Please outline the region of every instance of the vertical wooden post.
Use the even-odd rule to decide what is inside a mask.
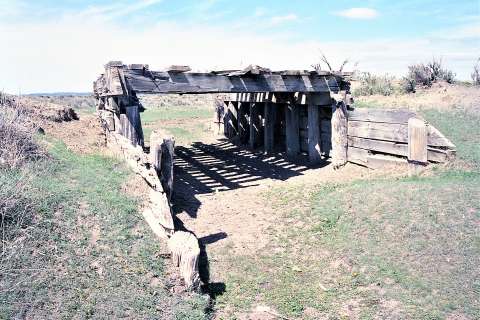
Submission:
[[[230,137],[228,138],[233,138],[238,135],[238,102],[234,101],[231,101],[228,110],[230,114],[229,117],[229,127],[231,131],[230,133]]]
[[[267,153],[274,151],[274,144],[275,142],[274,135],[276,119],[276,112],[277,110],[273,102],[265,102],[264,107],[264,119],[265,123],[264,134],[264,148]]]
[[[291,101],[287,106],[285,114],[286,126],[286,144],[287,156],[294,157],[298,155],[300,151],[300,143],[299,120],[299,108]]]
[[[139,111],[138,105],[126,106],[126,117],[129,123],[126,130],[125,135],[132,143],[134,146],[139,145],[143,147],[144,143],[143,133]]]
[[[310,163],[315,164],[321,162],[321,146],[320,148],[321,140],[320,132],[319,113],[319,108],[314,102],[312,93],[307,96],[308,110],[308,151],[309,159]]]
[[[224,125],[224,121],[225,109],[224,102],[218,95],[215,100],[214,122],[214,134],[217,135],[221,134],[224,130],[223,125]]]
[[[348,126],[347,121],[347,112],[345,103],[342,101],[337,102],[335,101],[332,106],[333,110],[332,111],[331,127],[332,133],[332,162],[334,169],[336,169],[344,165],[347,161],[347,145],[348,147],[347,130]]]
[[[247,102],[240,102],[240,104],[238,110],[238,130],[240,139],[239,139],[241,144],[245,144],[248,142],[249,132],[249,123],[248,119],[249,113],[249,103]]]
[[[255,149],[258,145],[259,134],[261,125],[260,120],[259,107],[259,103],[252,102],[251,104],[250,102],[250,123],[249,132],[250,130],[249,137],[249,146],[251,149]]]
[[[425,122],[419,119],[415,118],[410,118],[408,121],[408,160],[414,162],[423,164],[428,162],[427,153],[427,128]]]
[[[170,200],[173,192],[173,181],[174,159],[174,146],[175,142],[173,136],[167,135],[160,131],[153,131],[150,137],[150,158],[160,180],[163,189]]]

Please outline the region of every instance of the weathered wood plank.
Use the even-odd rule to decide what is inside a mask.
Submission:
[[[161,72],[149,71],[146,73],[141,70],[136,70],[126,69],[124,71],[126,79],[133,91],[140,93],[193,93],[248,92],[322,92],[327,93],[331,91],[338,92],[339,85],[335,76],[323,76],[315,75],[303,76],[295,75],[263,74],[255,75],[249,74],[234,76],[219,75],[211,73],[183,73]]]
[[[424,121],[416,118],[410,118],[408,121],[408,159],[415,162],[424,163],[428,162],[427,153],[427,129],[426,125]]]
[[[143,133],[139,111],[137,104],[132,106],[125,107],[126,111],[126,116],[128,120],[129,124],[126,129],[125,136],[131,141],[134,146],[137,145],[144,146],[144,140]]]
[[[264,119],[265,123],[264,134],[264,148],[267,153],[274,151],[275,141],[275,133],[274,135],[276,118],[277,108],[270,102],[264,102]]]
[[[294,104],[288,104],[285,113],[286,135],[286,148],[287,156],[294,157],[298,155],[300,151],[300,147],[299,124],[299,108]]]
[[[416,117],[416,113],[412,111],[403,109],[382,109],[358,108],[348,112],[348,117],[350,121],[364,121],[375,122],[388,123],[407,124],[409,119],[413,117]]]
[[[321,142],[319,117],[319,113],[318,108],[314,103],[313,99],[309,96],[308,113],[308,150],[309,162],[313,164],[319,163],[321,160]]]
[[[361,138],[349,136],[348,139],[348,147],[354,147],[389,154],[407,157],[408,153],[408,143],[403,143],[395,142],[378,140]],[[441,163],[446,162],[452,158],[455,153],[450,150],[444,150],[438,149],[431,147],[427,147],[427,157],[428,161]]]
[[[248,142],[249,138],[250,129],[249,128],[249,103],[245,102],[241,102],[238,109],[238,124],[239,140],[241,144],[245,144]]]
[[[347,137],[347,130],[349,130],[347,119],[347,112],[345,104],[342,102],[338,102],[332,105],[333,111],[331,122],[332,151],[331,153],[332,159],[332,163],[334,168],[338,168],[344,165],[347,161],[347,148],[348,144]]]
[[[250,124],[249,128],[250,132],[249,137],[249,145],[252,150],[258,147],[262,144],[263,140],[261,136],[262,130],[261,108],[263,108],[262,103],[250,103]]]
[[[348,120],[348,135],[357,137],[374,139],[407,143],[408,141],[408,124],[383,123],[358,121],[352,121]],[[428,132],[427,140],[428,142],[428,146],[437,147],[445,147],[453,149],[456,147],[435,128],[429,124],[427,128]]]

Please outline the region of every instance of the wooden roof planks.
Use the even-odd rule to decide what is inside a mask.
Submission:
[[[295,92],[306,93],[324,93],[337,92],[345,89],[348,84],[345,78],[348,74],[299,70],[274,71],[257,66],[250,66],[243,70],[237,71],[231,71],[191,72],[191,67],[178,65],[171,66],[164,71],[149,71],[148,65],[134,64],[127,66],[118,61],[114,61],[107,64],[105,73],[94,83],[94,93],[98,96],[119,96],[128,94],[127,88],[135,93],[150,93],[154,94],[161,93],[193,94],[210,93],[249,93],[268,92],[291,93]]]

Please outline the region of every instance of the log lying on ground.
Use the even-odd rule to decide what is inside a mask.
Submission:
[[[194,291],[198,289],[200,282],[198,263],[199,263],[200,249],[198,239],[191,232],[177,231],[173,235],[169,240],[168,245],[171,252],[174,265],[180,267],[180,276],[184,279],[187,290],[191,290]]]

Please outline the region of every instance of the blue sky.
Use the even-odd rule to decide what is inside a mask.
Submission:
[[[154,68],[160,69],[171,64],[189,64],[193,69],[202,70],[213,68],[240,68],[250,64],[257,64],[275,69],[307,69],[317,61],[321,51],[329,58],[335,67],[345,59],[352,61],[350,68],[377,73],[386,73],[401,76],[409,64],[423,62],[432,58],[442,59],[445,64],[456,72],[459,79],[468,79],[476,59],[480,57],[480,0],[438,1],[386,1],[382,0],[360,1],[324,1],[320,0],[288,1],[161,0],[83,1],[72,0],[62,1],[42,0],[36,1],[0,0],[0,36],[3,41],[0,52],[0,88],[10,92],[69,91],[87,91],[91,89],[91,83],[108,60],[122,60],[126,63],[148,63]]]

